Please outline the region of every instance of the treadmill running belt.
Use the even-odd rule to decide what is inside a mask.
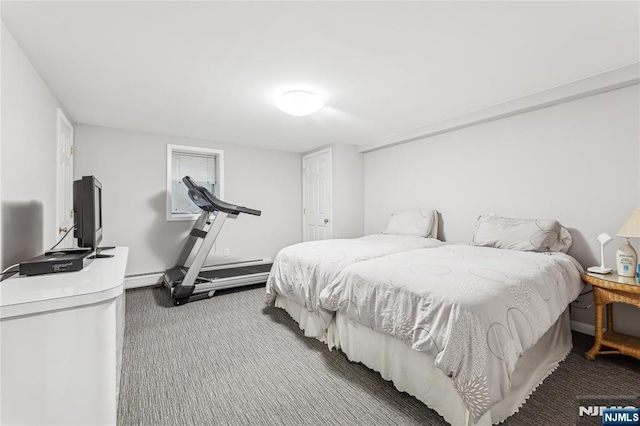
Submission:
[[[272,266],[272,262],[267,264],[254,265],[242,267],[236,267],[213,270],[205,271],[201,271],[199,275],[206,278],[213,279],[227,278],[231,277],[255,274],[264,273],[269,273]]]

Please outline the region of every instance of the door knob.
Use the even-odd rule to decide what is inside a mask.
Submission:
[[[59,227],[59,233],[64,233],[68,231],[68,228],[66,227]]]
[[[328,225],[329,220],[330,219],[325,218],[324,221],[325,226],[327,223]]]

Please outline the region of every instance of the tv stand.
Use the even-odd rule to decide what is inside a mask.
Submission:
[[[108,246],[106,247],[98,247],[96,250],[96,254],[90,257],[92,259],[101,259],[114,257],[114,255],[108,254],[103,254],[101,253],[102,251],[115,249],[115,246]]]
[[[81,271],[32,276],[13,276],[3,281],[0,302],[0,331],[2,335],[2,356],[0,360],[0,425],[115,425],[117,421],[117,408],[124,330],[124,309],[125,305],[124,280],[128,251],[127,247],[118,247],[113,251],[114,258],[98,262],[92,262]]]

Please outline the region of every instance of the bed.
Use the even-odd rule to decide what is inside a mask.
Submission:
[[[444,244],[435,238],[437,234],[438,214],[436,210],[421,210],[423,211],[394,213],[387,227],[382,233],[354,239],[340,239],[305,242],[286,247],[277,254],[266,285],[267,303],[286,310],[308,337],[314,337],[333,347],[335,343],[329,338],[334,334],[326,332],[333,327],[334,312],[322,308],[318,302],[320,292],[339,277],[344,268],[353,264],[391,254],[419,248],[437,247]]]
[[[570,244],[570,237],[564,228],[541,221],[533,221],[526,233],[517,224],[501,221],[495,230],[479,224],[474,235],[474,245],[451,244],[428,249],[410,250],[352,264],[344,268],[339,277],[321,291],[320,304],[325,309],[337,312],[329,338],[353,361],[358,361],[379,372],[399,389],[414,395],[454,425],[469,424],[486,425],[498,423],[515,413],[533,391],[557,366],[572,348],[567,306],[580,294],[583,286],[580,276],[582,268],[576,260],[564,253]],[[495,227],[496,221],[490,218],[490,227]]]

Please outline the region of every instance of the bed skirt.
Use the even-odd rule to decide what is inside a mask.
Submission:
[[[416,351],[394,337],[376,332],[365,326],[348,320],[345,316],[338,313],[335,319],[335,328],[332,338],[351,361],[359,362],[380,373],[384,379],[392,381],[396,388],[417,398],[439,414],[451,425],[472,425],[471,416],[453,386],[451,379],[435,366],[435,357],[425,353]],[[568,308],[553,326],[540,339],[537,343],[523,354],[516,364],[512,377],[512,387],[507,397],[493,407],[474,425],[485,426],[499,423],[516,413],[542,381],[554,371],[571,350],[572,342]]]
[[[469,413],[453,386],[451,379],[435,366],[435,357],[426,353],[415,351],[401,341],[389,335],[378,333],[363,325],[351,321],[339,312],[328,326],[326,319],[312,312],[295,302],[282,296],[278,296],[275,301],[275,306],[285,310],[297,323],[307,337],[313,337],[325,343],[330,348],[340,348],[352,362],[359,362],[376,371],[386,380],[390,380],[398,390],[403,391],[415,397],[442,416],[449,424],[469,426],[473,424]],[[566,358],[572,347],[569,313],[568,308],[550,329],[540,338],[538,342],[520,357],[512,374],[512,387],[506,398],[494,406],[474,425],[483,426],[500,423],[517,412],[533,392],[558,366],[560,362]]]
[[[332,317],[328,319],[313,312],[308,311],[305,307],[283,296],[278,295],[275,300],[275,307],[283,309],[298,323],[300,329],[304,331],[304,336],[315,338],[326,344],[331,349],[337,347],[335,327],[335,322]]]

